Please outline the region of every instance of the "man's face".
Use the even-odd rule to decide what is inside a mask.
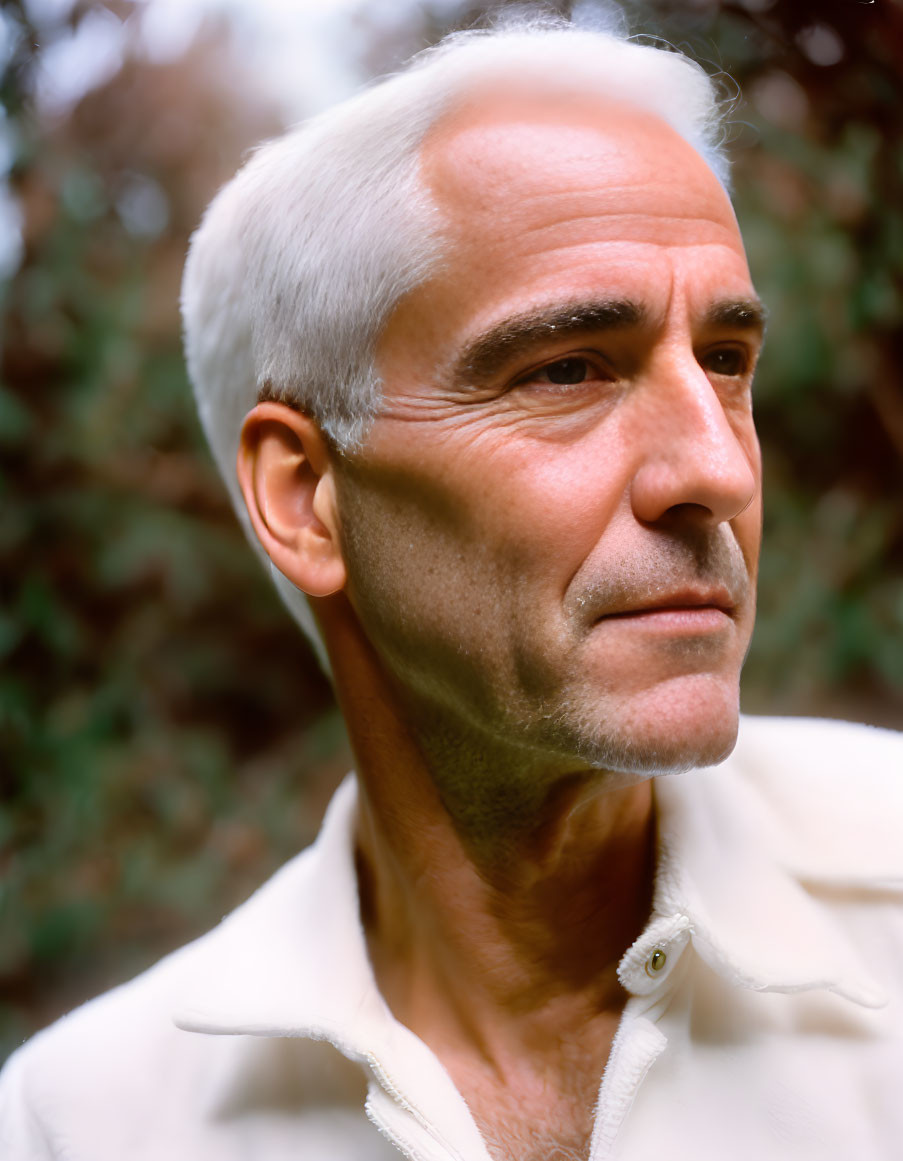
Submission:
[[[761,518],[759,456],[749,393],[762,330],[741,241],[728,199],[698,154],[669,128],[648,114],[583,98],[489,96],[445,120],[425,144],[422,167],[447,243],[441,268],[398,306],[377,350],[386,399],[365,446],[340,473],[339,491],[352,606],[414,710],[560,769],[592,765],[632,773],[721,759],[735,741],[739,673],[752,628]]]

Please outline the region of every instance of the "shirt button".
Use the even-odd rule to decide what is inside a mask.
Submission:
[[[645,962],[645,972],[651,978],[655,978],[664,968],[667,961],[666,953],[660,948],[655,948]]]

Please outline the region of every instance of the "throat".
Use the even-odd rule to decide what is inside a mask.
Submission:
[[[599,1087],[627,996],[617,979],[617,965],[647,919],[651,903],[652,857],[644,842],[633,853],[626,846],[612,865],[604,848],[576,856],[555,876],[523,871],[502,888],[489,882],[465,856],[443,859],[443,868],[407,881],[392,911],[373,880],[362,898],[370,900],[368,932],[371,959],[379,987],[394,1015],[432,1049],[466,1102],[494,1161],[588,1160]]]
[[[521,1121],[508,1121],[499,1126],[500,1132],[498,1136],[492,1136],[480,1125],[488,1153],[496,1161],[589,1161],[591,1145],[591,1129],[577,1138],[570,1127],[562,1133],[551,1127],[546,1129]]]
[[[450,1062],[452,1078],[467,1103],[493,1161],[589,1161],[596,1103],[603,1071],[619,1019],[612,1013],[603,1038],[597,1029],[592,1051],[586,1045],[582,1052],[565,1051],[566,1045],[559,1046],[566,1061],[559,1061],[553,1075],[546,1069],[535,1070],[529,1062],[521,1061],[504,1083],[484,1070],[459,1062]]]
[[[504,1124],[502,1137],[493,1138],[483,1134],[487,1149],[494,1161],[590,1161],[591,1134],[587,1134],[585,1140],[574,1140],[571,1133],[561,1136],[553,1130],[548,1131],[521,1124]]]

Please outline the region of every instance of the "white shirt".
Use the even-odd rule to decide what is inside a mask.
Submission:
[[[599,1090],[591,1161],[709,1161],[899,1161],[903,1147],[903,737],[883,731],[828,722],[744,719],[738,748],[723,766],[656,780],[660,850],[653,912],[645,931],[624,956],[618,973],[629,996]],[[430,1049],[391,1015],[374,983],[359,917],[353,850],[356,785],[350,778],[337,793],[316,844],[285,867],[217,928],[138,978],[67,1016],[15,1054],[0,1077],[0,1160],[19,1161],[388,1161],[402,1154],[417,1161],[488,1161],[488,1153],[464,1101]]]

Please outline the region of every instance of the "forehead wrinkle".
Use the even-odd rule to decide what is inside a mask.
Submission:
[[[615,208],[618,196],[625,197],[639,190],[641,194],[646,194],[646,187],[639,183],[633,186],[605,185],[604,193],[609,199],[612,208],[597,206],[590,212],[575,213],[573,220],[583,226],[610,227],[618,232],[614,240],[625,241],[630,239],[629,225],[634,224],[642,227],[645,234],[652,219],[662,228],[698,227],[702,225],[710,229],[712,236],[709,244],[715,244],[725,234],[733,238],[736,232],[736,225],[732,216],[727,213],[718,217],[710,215],[702,217],[697,210],[688,208],[686,212],[678,212],[674,205],[662,206],[660,195],[653,191],[648,192],[647,201],[640,202],[638,197],[630,208]],[[571,202],[578,204],[591,194],[601,201],[602,192],[597,184],[584,190],[571,190],[520,197],[520,207],[528,209],[533,205],[549,205],[564,212]],[[526,224],[520,232],[531,234],[560,230],[562,222]],[[681,239],[668,235],[668,245],[681,244]],[[687,244],[697,246],[703,244],[695,235]],[[487,207],[487,217],[494,212],[494,207]]]
[[[455,363],[453,378],[456,385],[465,385],[492,375],[502,368],[515,353],[553,338],[591,331],[603,331],[639,325],[645,320],[647,312],[642,305],[626,298],[567,304],[552,308],[537,308],[502,320],[468,344]]]

